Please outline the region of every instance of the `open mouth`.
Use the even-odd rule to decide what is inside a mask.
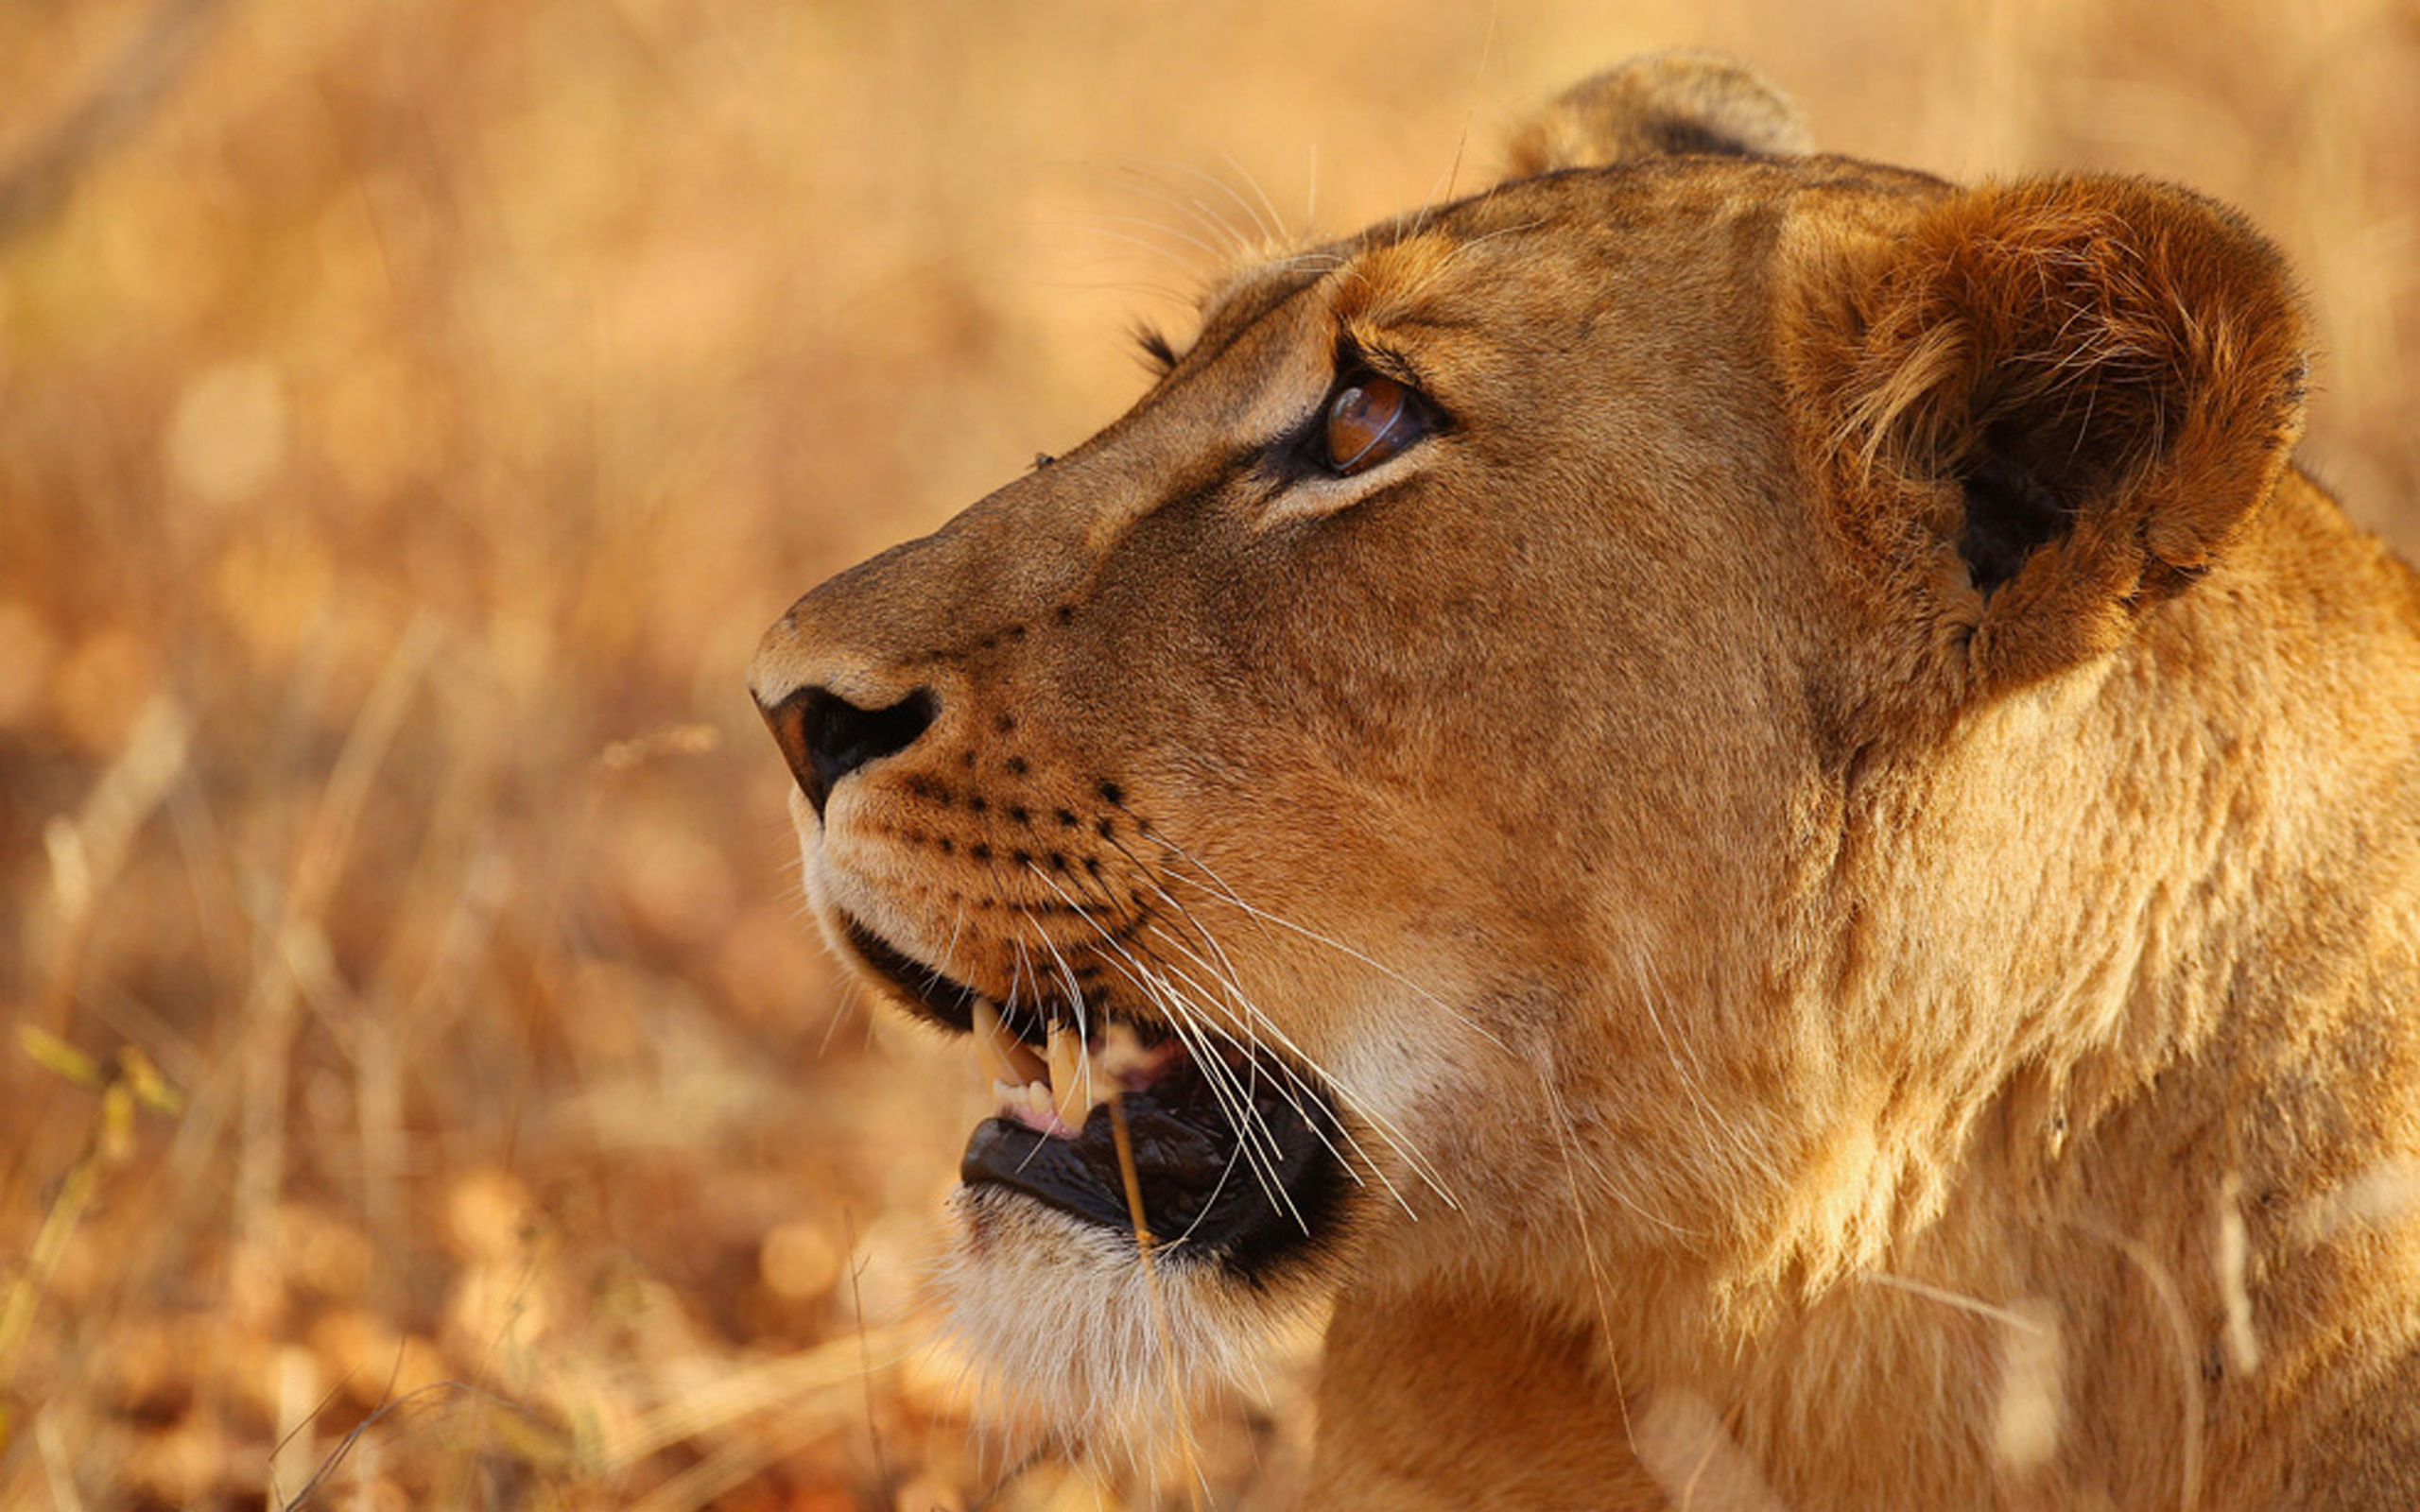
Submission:
[[[1164,1258],[1214,1260],[1234,1273],[1256,1280],[1332,1223],[1351,1177],[1340,1154],[1347,1145],[1330,1094],[1316,1076],[1241,1037],[1200,1022],[1184,1030],[1093,1003],[994,1001],[898,952],[857,921],[843,918],[843,933],[862,962],[937,1022],[967,1034],[994,1097],[995,1113],[977,1126],[960,1160],[960,1178],[969,1188],[1002,1188],[1098,1227],[1133,1236],[1138,1220]],[[1116,1125],[1122,1114],[1127,1138],[1122,1157]]]

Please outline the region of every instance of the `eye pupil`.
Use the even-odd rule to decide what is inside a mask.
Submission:
[[[1403,385],[1375,374],[1362,374],[1340,388],[1329,404],[1324,437],[1327,464],[1341,475],[1352,475],[1391,458],[1425,432],[1426,426],[1409,390]]]

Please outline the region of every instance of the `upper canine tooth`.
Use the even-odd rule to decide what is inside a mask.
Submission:
[[[987,1000],[977,999],[973,1005],[971,1015],[976,1046],[986,1080],[1014,1084],[1021,1082],[999,1044],[1007,1037],[997,1009]]]
[[[978,1055],[987,1077],[1015,1086],[1045,1079],[1046,1072],[1041,1058],[1007,1029],[998,1009],[987,1000],[977,999],[971,1015]]]
[[[1048,1057],[1053,1104],[1062,1122],[1071,1129],[1080,1129],[1093,1101],[1088,1094],[1090,1069],[1082,1064],[1082,1051],[1078,1032],[1063,1024],[1054,1023],[1048,1033]]]

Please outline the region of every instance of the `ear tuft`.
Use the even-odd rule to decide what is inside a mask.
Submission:
[[[1646,157],[1694,154],[1742,156],[1796,156],[1810,151],[1810,141],[1799,114],[1787,98],[1747,67],[1715,54],[1669,51],[1632,60],[1569,88],[1513,135],[1508,148],[1509,177],[1527,177],[1558,169],[1599,167]]]
[[[2300,431],[2307,374],[2305,325],[2281,256],[2232,212],[2188,192],[2142,180],[2078,177],[1956,193],[1927,208],[1904,235],[1877,240],[1849,278],[1827,377],[1816,379],[1843,529],[1870,561],[1885,565],[1915,540],[1950,541],[1981,601],[1973,614],[1972,672],[1987,683],[2039,675],[2112,645],[2140,610],[2185,589],[2216,560],[2277,482]],[[1901,559],[1902,582],[1926,574]]]

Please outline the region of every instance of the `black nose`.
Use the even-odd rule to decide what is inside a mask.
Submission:
[[[938,708],[931,692],[920,688],[888,707],[870,710],[857,706],[825,689],[810,685],[763,712],[803,791],[820,817],[834,785],[860,766],[908,748],[931,726]]]

